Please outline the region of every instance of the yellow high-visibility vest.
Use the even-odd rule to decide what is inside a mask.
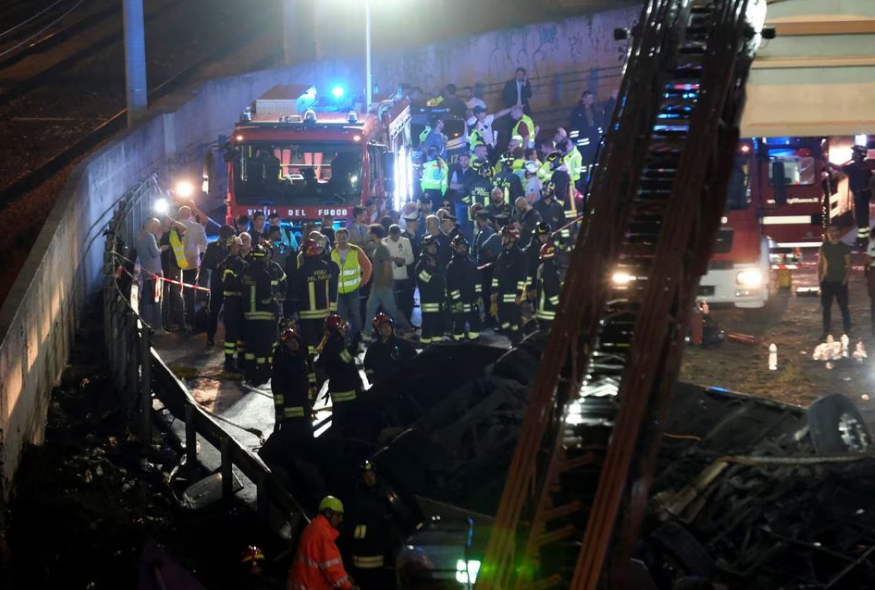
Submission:
[[[171,229],[169,239],[172,250],[177,262],[178,267],[183,270],[188,269],[188,262],[185,255],[183,243],[179,236],[178,230]]]
[[[338,282],[338,292],[341,294],[347,294],[352,292],[359,288],[361,281],[362,271],[359,259],[359,253],[361,249],[353,244],[349,244],[349,251],[344,262],[342,264],[338,249],[334,249],[331,253],[332,260],[336,263],[340,270],[340,274]]]

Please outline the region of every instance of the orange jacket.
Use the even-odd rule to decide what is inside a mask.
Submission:
[[[305,528],[297,547],[297,552],[288,576],[287,590],[331,590],[337,588],[343,590],[352,589],[352,583],[344,568],[341,555],[335,543],[339,533],[321,513]]]

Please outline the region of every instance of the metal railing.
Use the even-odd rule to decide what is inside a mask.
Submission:
[[[156,177],[151,177],[122,199],[107,229],[104,256],[104,282],[103,297],[105,346],[116,390],[120,393],[130,425],[135,426],[144,447],[148,448],[152,433],[153,394],[174,417],[185,424],[185,464],[192,467],[198,463],[197,440],[198,435],[221,452],[220,472],[223,499],[234,496],[234,466],[256,486],[256,511],[271,524],[290,524],[292,532],[308,519],[306,511],[286,489],[278,476],[258,456],[223,429],[219,422],[194,399],[186,386],[166,365],[152,346],[152,330],[131,303],[129,284],[136,280],[124,265],[128,258],[124,245],[132,243],[134,235],[148,217],[152,198],[161,194]]]

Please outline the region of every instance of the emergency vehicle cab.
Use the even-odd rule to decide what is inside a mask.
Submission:
[[[343,98],[341,89],[336,89],[331,98],[319,98],[313,86],[276,86],[244,110],[224,151],[228,174],[227,214],[229,223],[240,214],[252,215],[257,209],[269,214],[275,212],[298,228],[308,222],[318,222],[326,213],[343,222],[351,221],[353,206],[366,204],[371,198],[379,210],[384,210],[392,189],[393,160],[382,140],[382,124],[375,115],[359,113]]]

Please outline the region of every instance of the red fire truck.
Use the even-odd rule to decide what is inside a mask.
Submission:
[[[308,222],[318,222],[324,214],[331,214],[340,226],[350,221],[354,206],[372,202],[376,208],[377,218],[390,208],[398,208],[412,197],[415,178],[412,155],[430,116],[445,118],[444,133],[449,136],[448,147],[454,148],[460,141],[464,147],[464,123],[452,120],[443,108],[412,108],[405,100],[380,104],[379,115],[357,112],[338,86],[327,97],[317,96],[315,86],[275,86],[244,110],[224,151],[228,174],[227,211],[228,223],[240,214],[251,215],[257,210],[277,213],[296,230]]]
[[[847,212],[847,199],[839,198],[841,188],[828,182],[829,174],[824,162],[828,154],[829,142],[823,138],[799,138],[781,137],[745,139],[741,142],[736,157],[736,170],[729,187],[726,211],[708,271],[700,283],[700,297],[710,303],[731,303],[741,308],[761,308],[767,303],[769,294],[770,270],[784,268],[793,269],[801,261],[802,249],[820,246],[825,222]]]

